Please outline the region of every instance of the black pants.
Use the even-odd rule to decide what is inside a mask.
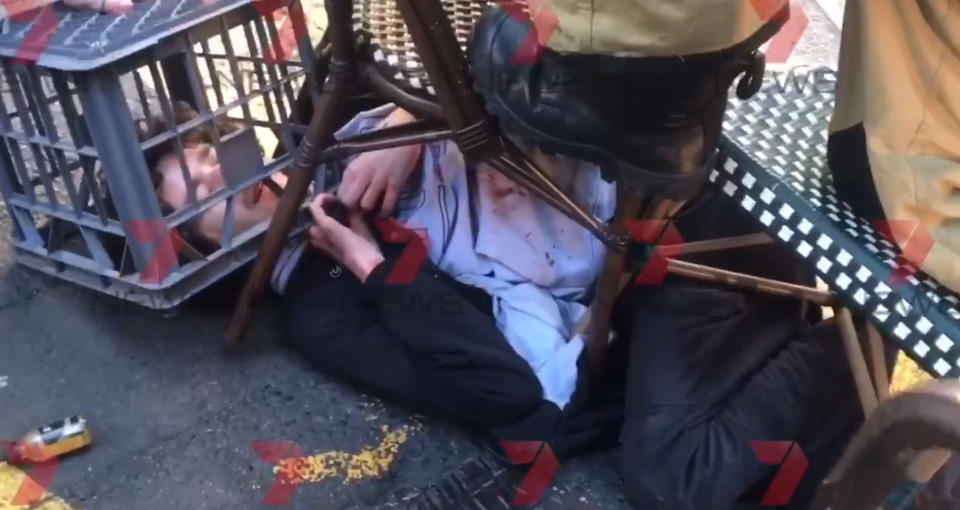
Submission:
[[[619,319],[631,332],[625,419],[622,432],[622,463],[627,492],[637,509],[718,510],[756,507],[780,466],[760,464],[750,443],[757,441],[795,441],[811,463],[791,501],[790,508],[803,508],[861,423],[862,414],[837,328],[829,321],[813,326],[812,314],[800,301],[729,289],[688,280],[667,278],[661,286],[633,287],[620,303]],[[812,283],[791,254],[770,246],[710,254],[702,263],[795,282]],[[677,225],[686,241],[756,232],[755,223],[722,197],[712,197]]]
[[[622,422],[623,470],[627,492],[639,508],[726,510],[759,498],[779,466],[761,465],[754,456],[750,441],[796,441],[812,464],[792,501],[799,505],[823,477],[862,420],[838,334],[830,324],[811,327],[810,314],[801,302],[670,279],[660,286],[631,288],[619,303],[615,325],[630,354],[610,356],[612,381],[618,360],[626,373],[626,403],[607,401],[583,415],[567,416],[562,439],[579,446],[616,435],[606,431],[611,421]],[[327,259],[313,254],[300,263],[289,291],[288,322],[292,344],[314,365],[395,402],[449,417],[475,427],[511,431],[499,435],[504,438],[551,440],[559,410],[542,400],[541,388],[530,368],[509,346],[489,316],[490,303],[426,263],[410,285],[386,285],[390,264],[381,264],[364,285]],[[699,261],[774,278],[811,283],[790,254],[767,247],[720,253]],[[708,201],[679,225],[686,241],[757,231],[753,222],[720,197]],[[574,404],[590,393],[578,390]]]
[[[410,284],[389,284],[385,282],[399,253],[385,245],[386,261],[375,269],[364,283],[327,257],[309,250],[297,266],[288,289],[287,336],[293,347],[314,366],[325,373],[338,376],[385,399],[428,413],[444,416],[471,427],[489,429],[502,426],[510,430],[526,426],[538,428],[529,434],[543,439],[559,418],[559,409],[542,399],[542,389],[532,369],[509,345],[490,316],[491,305],[485,292],[460,284],[426,261]]]

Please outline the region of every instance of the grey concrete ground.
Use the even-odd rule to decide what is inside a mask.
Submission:
[[[236,350],[225,349],[221,341],[228,311],[187,307],[172,316],[148,311],[6,264],[0,282],[0,330],[3,336],[0,372],[6,383],[0,390],[0,438],[15,439],[29,428],[69,414],[82,413],[89,419],[95,435],[95,447],[62,463],[51,489],[80,509],[229,509],[259,507],[274,474],[269,466],[258,459],[249,442],[257,440],[288,440],[298,444],[306,455],[334,451],[354,453],[380,444],[384,426],[393,431],[408,427],[408,436],[384,474],[345,483],[343,472],[317,483],[302,483],[291,502],[291,509],[378,508],[435,480],[479,452],[468,436],[444,422],[412,416],[311,370],[278,343],[280,313],[275,303],[263,306],[246,345]],[[583,499],[604,508],[621,507],[613,452],[582,460],[562,469],[551,495],[564,503],[556,508],[567,508]]]
[[[0,209],[0,439],[14,439],[29,428],[77,412],[89,418],[96,440],[92,449],[62,462],[51,489],[77,508],[139,510],[259,508],[274,475],[271,467],[256,458],[251,440],[289,440],[298,444],[306,455],[340,451],[344,456],[382,445],[383,429],[408,432],[383,473],[348,481],[342,469],[321,481],[301,484],[289,508],[331,509],[372,508],[401,504],[404,496],[441,477],[479,451],[468,435],[443,421],[413,416],[312,370],[280,345],[280,311],[275,301],[262,306],[246,345],[234,350],[225,349],[221,339],[229,316],[226,308],[202,307],[203,297],[173,315],[149,311],[16,267],[7,236],[10,226],[5,209]],[[613,450],[562,465],[544,500],[544,508],[626,508],[617,472],[618,454]],[[791,64],[833,64],[839,32],[814,0],[801,1],[811,21]]]

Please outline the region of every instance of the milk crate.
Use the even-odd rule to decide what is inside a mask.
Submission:
[[[156,310],[171,308],[254,258],[268,219],[241,230],[235,213],[241,200],[256,201],[264,193],[279,194],[280,186],[262,185],[288,167],[305,122],[293,113],[301,86],[312,92],[313,52],[301,5],[297,0],[141,0],[129,14],[118,16],[72,10],[58,3],[4,19],[0,38],[0,186],[9,222],[18,263]],[[172,205],[158,198],[154,168],[159,160],[171,161],[187,191]],[[200,149],[217,156],[223,178],[220,186],[195,179],[190,166]],[[197,234],[199,225],[216,213],[223,215],[222,227],[211,237]]]

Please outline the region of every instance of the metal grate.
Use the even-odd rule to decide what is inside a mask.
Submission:
[[[771,237],[792,251],[838,294],[845,304],[871,320],[887,340],[893,342],[930,374],[939,377],[960,377],[960,295],[944,287],[920,270],[899,260],[900,248],[875,230],[875,225],[856,215],[850,206],[837,197],[826,156],[828,125],[834,102],[834,85],[825,89],[805,81],[782,85],[776,76],[754,97],[747,101],[733,100],[724,122],[725,138],[723,155],[708,179],[761,223]],[[835,82],[835,72],[828,70],[817,70],[807,75],[821,74],[829,85]]]

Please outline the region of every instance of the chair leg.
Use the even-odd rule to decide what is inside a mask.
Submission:
[[[487,162],[531,191],[592,232],[607,244],[624,241],[614,236],[604,224],[577,204],[559,189],[551,179],[517,148],[494,128],[484,110],[482,98],[470,88],[471,79],[466,58],[458,44],[449,19],[438,0],[397,0],[397,4],[426,71],[435,90],[438,102],[442,108],[448,125],[455,134],[455,140],[466,161],[472,164]]]
[[[503,138],[504,153],[486,162],[509,178],[521,185],[565,215],[588,230],[608,247],[625,247],[628,239],[626,235],[616,233],[607,225],[564,192],[553,179],[507,138]]]
[[[878,400],[881,402],[888,398],[890,393],[890,382],[886,357],[884,351],[884,342],[881,335],[874,325],[870,321],[865,321],[867,330],[866,335],[866,349],[869,354],[870,365],[875,389],[877,393]]]
[[[870,416],[878,405],[877,394],[870,376],[850,310],[844,307],[834,307],[842,338],[855,383],[856,388],[865,416]]]
[[[626,246],[617,247],[611,246],[607,253],[590,308],[586,326],[588,363],[592,377],[597,378],[602,374],[605,364],[605,355],[609,340],[612,312],[617,298],[629,279],[625,272],[627,256]],[[627,223],[635,219],[652,220],[650,225],[659,224],[659,220],[668,220],[684,203],[668,199],[649,199],[637,194],[627,186],[621,186],[618,190],[618,201],[614,224],[614,234],[629,239]]]
[[[906,510],[911,508],[915,497],[949,459],[951,451],[960,451],[960,420],[955,419],[960,409],[960,383],[950,378],[932,381],[894,396],[884,402],[876,412],[867,416],[864,424],[850,442],[845,451],[822,482],[811,509],[817,510]]]
[[[332,137],[336,121],[347,99],[356,75],[356,63],[351,21],[352,13],[352,0],[327,0],[325,4],[328,16],[333,52],[329,76],[324,85],[324,93],[315,108],[310,123],[297,151],[290,178],[266,233],[254,266],[241,294],[226,334],[227,340],[232,343],[240,341],[247,330],[255,304],[263,294],[277,260],[283,248],[301,205],[306,197],[317,162],[319,151]]]
[[[467,61],[457,41],[450,21],[438,0],[397,0],[397,4],[424,68],[435,91],[437,100],[441,107],[449,128],[456,133],[457,144],[467,163],[473,164],[492,159],[500,155],[504,151],[499,135],[486,116],[482,100],[471,88]]]
[[[553,181],[495,129],[484,111],[482,100],[471,88],[466,59],[457,42],[450,23],[440,2],[436,0],[397,0],[398,6],[434,88],[447,125],[453,133],[455,142],[468,163],[489,162],[588,229],[609,245],[626,246],[625,236],[612,234],[610,229],[560,190]],[[333,50],[324,90],[298,151],[288,184],[266,234],[253,270],[244,289],[227,332],[227,339],[235,343],[244,335],[255,303],[264,290],[308,189],[322,147],[330,141],[335,122],[341,112],[358,72],[353,39],[352,20],[353,0],[327,0],[328,32]]]

